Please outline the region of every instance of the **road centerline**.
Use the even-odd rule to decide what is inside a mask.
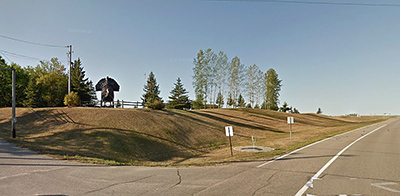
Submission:
[[[312,183],[313,181],[313,179],[317,179],[335,160],[349,148],[356,143],[367,136],[373,133],[386,126],[388,125],[386,124],[384,125],[383,125],[358,138],[358,139],[354,141],[344,148],[337,154],[328,162],[307,182],[296,194],[296,196],[300,196],[304,194]]]

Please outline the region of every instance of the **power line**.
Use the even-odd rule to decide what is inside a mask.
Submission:
[[[20,58],[28,60],[44,60],[39,58],[23,55],[19,54],[3,50],[0,50],[0,51],[5,57],[5,54],[13,56],[17,58]],[[9,60],[7,57],[6,58]]]
[[[0,54],[2,54],[9,62],[9,63],[13,62],[1,51],[0,50]]]
[[[56,45],[46,44],[39,43],[23,40],[14,38],[2,35],[0,35],[0,37],[7,39],[9,39],[15,41],[26,43],[34,45],[44,46],[49,47],[64,48],[69,47],[67,46]]]
[[[290,0],[286,1],[282,0],[204,0],[207,1],[226,1],[246,2],[257,2],[274,3],[278,3],[297,4],[302,4],[321,5],[328,5],[347,6],[360,6],[379,7],[400,7],[400,4],[396,4],[378,3],[360,3],[340,2],[324,2],[310,1]]]

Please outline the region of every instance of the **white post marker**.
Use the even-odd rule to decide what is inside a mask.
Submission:
[[[226,136],[229,137],[230,144],[231,156],[233,156],[232,143],[231,138],[233,135],[233,127],[231,126],[226,126],[225,129]]]
[[[294,117],[287,117],[287,121],[290,127],[290,140],[292,140],[292,124],[294,124]]]

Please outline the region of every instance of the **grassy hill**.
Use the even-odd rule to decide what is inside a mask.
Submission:
[[[17,108],[17,138],[12,140],[10,128],[11,108],[0,108],[0,138],[4,139],[35,151],[60,158],[114,165],[200,165],[249,160],[260,158],[270,158],[290,151],[326,137],[378,122],[387,119],[383,117],[332,117],[314,114],[289,114],[295,118],[295,123],[293,127],[293,140],[289,140],[289,127],[286,120],[288,114],[280,112],[252,109],[216,109],[185,111],[175,110],[160,111],[141,109],[80,108],[43,108],[37,109]],[[262,153],[234,152],[235,156],[231,158],[228,138],[225,135],[224,127],[231,124],[234,129],[234,136],[232,140],[234,146],[252,146],[251,136],[255,136],[257,140],[257,146],[265,146],[275,148],[275,151]]]

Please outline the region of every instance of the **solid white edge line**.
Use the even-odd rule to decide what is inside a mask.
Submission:
[[[339,134],[331,137],[327,138],[324,139],[310,144],[301,148],[295,150],[287,154],[285,154],[279,157],[262,164],[256,167],[259,168],[260,168],[271,163],[281,159],[285,157],[290,155],[307,148],[320,143],[326,141],[330,139],[344,135],[358,130],[360,129],[367,128],[374,125],[369,125],[364,127],[363,127],[350,131]]]
[[[354,141],[343,149],[336,155],[327,163],[306,183],[296,194],[295,196],[302,196],[308,188],[311,183],[312,185],[312,180],[319,177],[339,156],[349,148],[357,142],[364,138],[365,137],[386,126],[388,125],[386,124],[382,126],[377,128],[374,130],[362,136],[356,140]]]

